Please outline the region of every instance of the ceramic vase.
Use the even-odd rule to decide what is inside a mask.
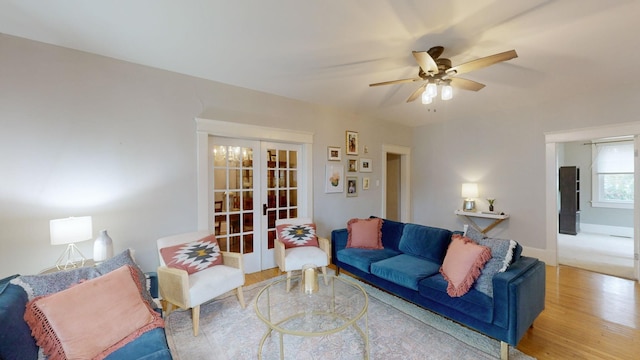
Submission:
[[[99,236],[94,240],[93,258],[95,262],[100,262],[108,259],[113,256],[113,244],[112,240],[107,233],[107,230],[101,230]]]

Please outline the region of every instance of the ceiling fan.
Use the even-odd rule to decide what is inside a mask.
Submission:
[[[370,84],[371,87],[376,86],[396,84],[423,81],[424,83],[410,95],[406,102],[412,102],[422,95],[423,99],[423,103],[430,103],[430,99],[437,95],[437,85],[443,85],[443,100],[449,100],[452,96],[451,87],[474,91],[478,91],[485,87],[485,85],[472,80],[456,77],[459,75],[483,68],[494,64],[512,59],[518,56],[515,50],[508,51],[470,61],[453,67],[450,60],[446,58],[440,58],[444,50],[443,46],[435,46],[426,51],[413,51],[412,53],[419,66],[418,77],[414,78],[402,79]],[[427,102],[425,102],[425,98],[428,98]]]

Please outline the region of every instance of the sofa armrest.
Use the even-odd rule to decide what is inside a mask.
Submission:
[[[167,267],[165,266],[160,266],[157,270],[160,295],[162,299],[184,309],[190,308],[190,298],[189,291],[190,287],[188,274],[185,270]]]
[[[279,239],[277,237],[274,241],[274,247],[275,259],[276,263],[280,270],[280,271],[284,272],[285,270],[285,246],[283,242]]]
[[[494,324],[510,329],[507,342],[511,345],[515,346],[539,314],[545,309],[545,283],[546,271],[544,262],[534,258],[522,256],[517,261],[510,265],[506,271],[495,275],[493,279],[494,309]]]
[[[145,276],[147,280],[147,288],[152,298],[157,299],[159,294],[158,289],[158,277],[157,272],[145,272]]]
[[[331,241],[332,259],[337,259],[336,254],[339,251],[346,248],[347,243],[348,239],[348,230],[345,228],[341,229],[337,229],[332,231],[331,236]]]
[[[223,264],[227,266],[233,267],[244,271],[242,254],[230,252],[222,251],[220,253],[222,254],[223,260]]]
[[[329,239],[322,237],[318,237],[319,247],[327,254],[328,258],[328,264],[331,264],[331,255],[332,257],[331,250],[331,243]]]

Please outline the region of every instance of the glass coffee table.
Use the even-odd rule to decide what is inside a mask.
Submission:
[[[341,341],[347,342],[348,351],[357,351],[363,354],[363,359],[369,359],[368,319],[367,315],[368,305],[368,297],[364,289],[359,285],[342,277],[327,276],[327,286],[322,275],[318,280],[318,291],[312,294],[307,294],[300,290],[301,279],[299,275],[292,277],[292,286],[290,291],[286,292],[286,278],[274,281],[259,291],[254,304],[257,317],[267,325],[267,329],[259,344],[258,358],[262,360],[265,349],[265,342],[270,343],[266,353],[272,354],[279,347],[280,359],[284,359],[285,345],[302,347],[314,345],[304,343],[311,337],[321,337],[321,341],[333,341],[332,346]],[[328,336],[339,332],[344,332],[333,340]],[[267,341],[274,332],[278,332],[278,338]],[[360,343],[354,350],[354,343],[361,339]],[[346,332],[350,332],[352,336],[347,336]],[[290,335],[285,341],[284,335]]]

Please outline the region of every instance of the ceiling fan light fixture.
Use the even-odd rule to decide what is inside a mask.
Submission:
[[[453,90],[451,85],[447,84],[445,84],[442,88],[441,95],[441,99],[446,101],[452,99],[453,95]]]
[[[426,92],[428,91],[424,91],[421,96],[422,104],[431,104],[433,98]]]
[[[427,84],[426,91],[425,91],[428,95],[428,96],[432,98],[436,96],[437,96],[437,87],[435,83],[431,83],[431,82]]]

